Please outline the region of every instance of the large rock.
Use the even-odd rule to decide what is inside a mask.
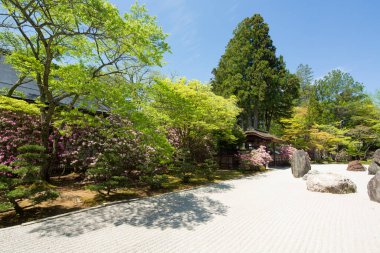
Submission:
[[[377,149],[374,154],[373,157],[373,161],[374,161],[378,164],[380,164],[380,149]]]
[[[375,175],[379,170],[380,172],[380,163],[378,163],[374,161],[372,161],[372,162],[368,168],[368,174],[371,175]]]
[[[303,177],[304,175],[308,173],[308,172],[311,168],[310,163],[310,159],[307,153],[308,152],[306,152],[302,150],[298,150],[293,153],[291,161],[291,167],[293,176],[297,178]]]
[[[361,161],[355,160],[350,162],[349,163],[347,169],[349,171],[364,171],[367,169],[359,162]]]
[[[378,172],[377,172],[375,176],[370,180],[367,186],[368,193],[369,197],[372,201],[375,201],[380,203],[380,171]]]
[[[341,175],[332,173],[321,173],[313,175],[309,175],[306,182],[308,191],[339,194],[356,193],[357,188],[354,182],[347,178]]]
[[[375,175],[379,170],[380,172],[380,149],[379,149],[377,150],[376,150],[373,156],[372,162],[368,168],[368,174],[371,175]]]

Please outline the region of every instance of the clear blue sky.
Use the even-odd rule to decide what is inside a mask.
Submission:
[[[320,78],[333,69],[338,68],[346,72],[351,73],[354,79],[364,84],[368,92],[372,92],[380,88],[380,1],[375,0],[272,0],[140,0],[139,4],[145,4],[150,14],[156,16],[160,25],[169,36],[168,41],[173,52],[165,57],[166,64],[162,71],[167,74],[174,74],[180,76],[185,76],[189,79],[198,79],[206,82],[210,80],[212,69],[217,66],[219,60],[232,36],[233,30],[241,20],[256,13],[261,14],[270,27],[270,34],[279,54],[283,55],[289,70],[294,72],[300,63],[308,64],[314,69],[314,78]],[[111,0],[123,12],[127,11],[133,1],[117,0]]]

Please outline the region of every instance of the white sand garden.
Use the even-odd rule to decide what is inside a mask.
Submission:
[[[380,252],[380,204],[369,200],[366,187],[371,177],[365,172],[351,172],[346,170],[347,165],[312,165],[312,169],[316,169],[322,172],[333,172],[349,177],[357,186],[357,192],[349,194],[333,194],[307,191],[305,181],[301,178],[294,178],[290,169],[274,170],[248,178],[230,181],[179,193],[172,193],[156,197],[91,209],[52,219],[0,230],[0,252],[178,252],[259,252],[300,253],[313,252],[376,253]]]

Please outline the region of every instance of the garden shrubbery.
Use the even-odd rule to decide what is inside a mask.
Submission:
[[[258,147],[260,148],[254,149],[246,153],[239,154],[239,156],[241,163],[242,168],[247,169],[251,169],[260,170],[261,167],[265,167],[273,160],[270,155],[266,150],[266,148],[267,147],[263,146]]]

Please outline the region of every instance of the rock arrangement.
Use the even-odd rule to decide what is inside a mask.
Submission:
[[[375,175],[379,170],[380,172],[380,149],[379,149],[375,151],[372,162],[369,167],[368,170],[368,174],[371,175]]]
[[[350,162],[349,163],[347,169],[349,171],[366,171],[366,168],[359,162],[361,161],[355,160]]]
[[[298,178],[302,177],[310,171],[311,167],[310,163],[310,159],[307,153],[308,152],[306,152],[302,150],[298,150],[293,153],[291,161],[291,167],[292,173],[294,177]]]
[[[350,179],[338,174],[330,173],[314,173],[307,176],[306,184],[309,191],[318,192],[338,194],[342,194],[355,193],[357,190],[355,183],[350,180]]]
[[[376,173],[376,174],[369,182],[367,186],[367,189],[370,200],[380,203],[380,171]]]

